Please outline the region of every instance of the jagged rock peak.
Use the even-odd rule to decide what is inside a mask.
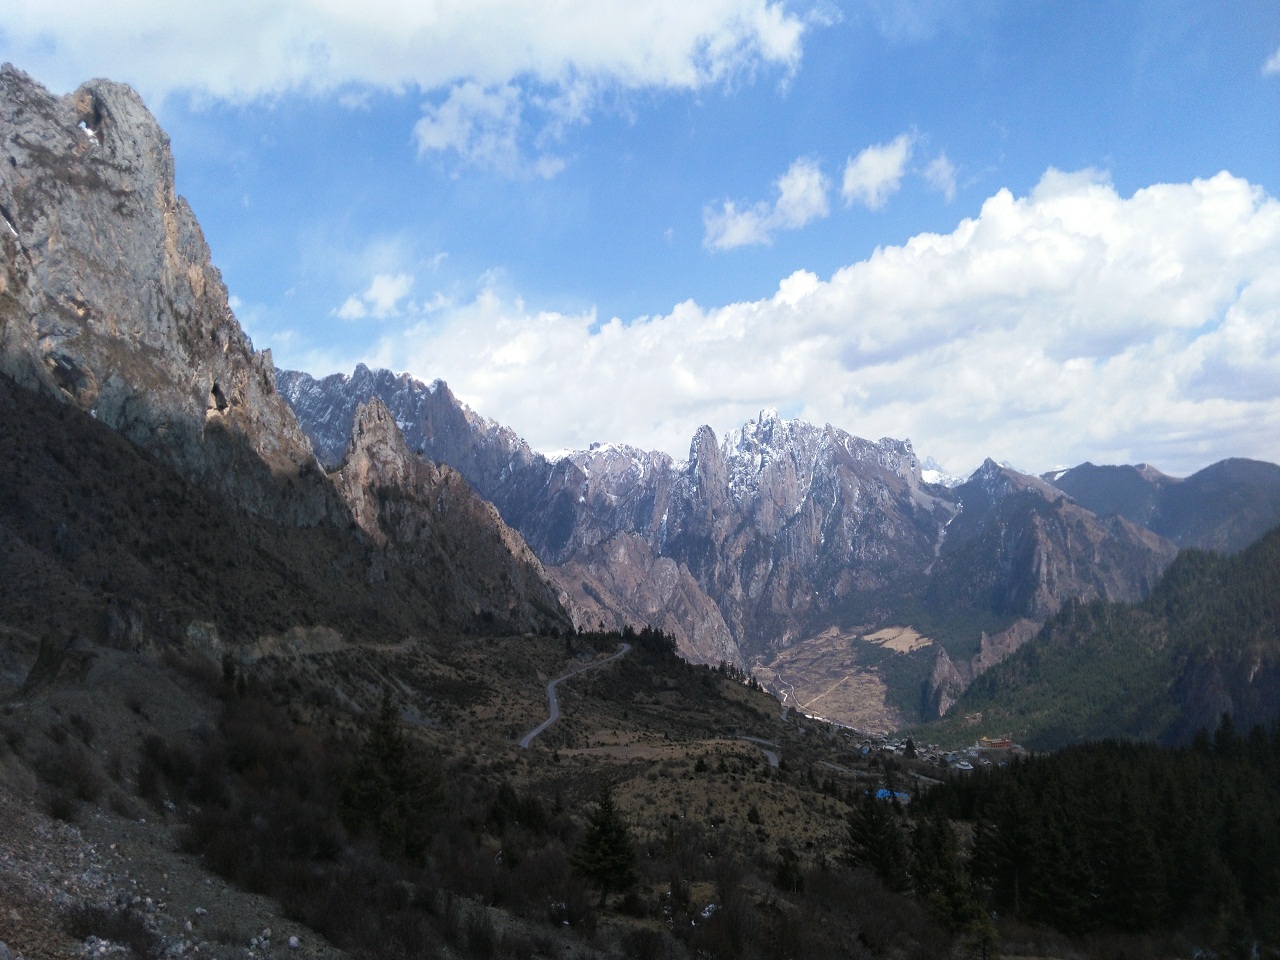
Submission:
[[[700,425],[691,441],[687,469],[697,480],[699,484],[709,491],[722,489],[726,483],[725,455],[712,429],[706,425]]]
[[[349,447],[349,455],[374,450],[394,455],[408,456],[409,452],[402,433],[389,409],[380,399],[374,397],[358,406],[355,415]]]
[[[418,378],[407,372],[396,373],[385,368],[372,369],[361,361],[355,367],[351,375],[342,374],[336,375],[342,378],[342,382],[363,385],[381,381],[397,384],[415,391],[433,394],[442,391],[452,399],[453,396],[446,382],[437,378],[429,383]]]
[[[1049,500],[1055,500],[1065,497],[1061,491],[1040,478],[1021,473],[1007,464],[998,463],[988,456],[983,463],[970,477],[967,483],[981,487],[986,494],[995,501],[1014,494],[1031,491],[1037,492]]]
[[[727,457],[736,454],[755,455],[766,455],[770,452],[781,452],[808,440],[820,430],[813,425],[797,419],[783,420],[774,408],[768,408],[761,411],[756,418],[748,420],[741,427],[728,431],[722,446]]]

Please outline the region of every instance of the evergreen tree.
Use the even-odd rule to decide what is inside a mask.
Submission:
[[[804,888],[804,879],[798,855],[788,847],[780,847],[779,852],[779,860],[775,873],[774,881],[776,886],[785,891],[793,893],[801,893]]]
[[[579,874],[598,887],[601,893],[600,907],[604,907],[609,893],[625,891],[636,882],[635,854],[627,827],[614,806],[611,787],[606,785],[599,796],[596,810],[590,816],[586,835],[576,848],[571,859],[572,866]]]
[[[377,837],[382,852],[387,856],[420,859],[425,853],[429,839],[428,816],[441,803],[442,789],[437,771],[417,755],[401,730],[398,713],[389,695],[384,695],[378,717],[341,785],[338,798],[338,812],[345,826],[353,833],[370,833]]]
[[[953,933],[968,930],[979,911],[972,895],[969,880],[961,860],[959,844],[950,821],[940,814],[935,814],[917,822],[912,838],[911,849],[912,881],[916,896],[923,900],[940,923]]]
[[[878,800],[871,791],[866,791],[850,817],[847,845],[847,853],[851,862],[871,870],[890,890],[903,891],[908,886],[907,866],[908,860],[906,844],[896,815],[888,802]]]

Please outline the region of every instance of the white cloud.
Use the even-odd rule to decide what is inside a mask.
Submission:
[[[342,319],[354,320],[368,318],[384,319],[399,315],[401,311],[401,303],[410,295],[415,278],[407,273],[375,275],[365,292],[348,297],[344,303],[334,311],[334,315]]]
[[[1280,48],[1277,48],[1276,52],[1268,59],[1263,68],[1263,74],[1276,74],[1280,73]]]
[[[696,90],[769,67],[789,75],[799,66],[804,32],[816,26],[787,11],[783,0],[547,0],[538,4],[527,0],[371,0],[358,4],[321,0],[230,0],[194,5],[158,0],[119,0],[111,5],[82,0],[8,0],[0,32],[0,61],[11,60],[54,89],[69,90],[90,77],[106,76],[133,84],[155,106],[174,91],[242,103],[292,92],[333,95],[346,110],[367,109],[371,90],[418,91],[431,96],[414,133],[421,152],[456,151],[461,161],[511,176],[555,177],[566,165],[553,148],[569,126],[584,122],[607,94],[619,90]]]
[[[307,357],[319,369],[349,369],[359,359],[446,380],[479,412],[509,424],[541,449],[580,447],[596,440],[623,441],[683,454],[698,423],[723,432],[765,407],[777,407],[869,437],[910,436],[918,449],[957,469],[972,468],[987,454],[1041,470],[1057,463],[1146,461],[1179,473],[1232,454],[1280,461],[1280,221],[1280,202],[1229,173],[1189,183],[1155,185],[1123,198],[1101,174],[1048,172],[1028,197],[1002,190],[948,234],[921,234],[822,279],[804,270],[787,277],[772,298],[709,308],[688,301],[659,316],[601,322],[595,313],[536,312],[489,289],[470,303],[446,307],[428,319],[407,317],[364,356]]]
[[[84,0],[10,0],[6,3],[0,53],[47,82],[68,90],[89,77],[104,75],[131,82],[151,98],[179,90],[243,101],[293,90],[328,91],[346,85],[433,90],[470,80],[489,90],[521,77],[567,89],[576,82],[609,83],[628,88],[696,89],[765,63],[791,71],[799,62],[804,23],[775,0],[646,0],[546,0],[537,4],[520,0],[423,0],[414,3],[374,0],[357,4],[323,0],[232,0],[192,5],[159,0],[118,0],[110,5]]]
[[[357,91],[349,91],[339,95],[338,100],[339,105],[345,109],[352,111],[368,111],[371,107],[371,93],[367,90]]]
[[[948,203],[953,202],[956,192],[956,168],[947,157],[945,152],[941,152],[933,159],[925,169],[924,174],[925,179],[932,189],[936,190],[944,195]]]
[[[771,243],[774,231],[800,229],[814,220],[826,217],[829,212],[828,195],[830,184],[817,162],[806,158],[798,158],[776,182],[778,196],[772,204],[760,202],[741,210],[733,201],[723,201],[719,211],[709,204],[703,211],[704,229],[704,246],[713,250],[723,250],[741,246]]]
[[[891,40],[917,42],[930,39],[947,26],[981,14],[975,5],[958,0],[864,0],[862,14],[871,18],[879,32]]]
[[[916,141],[916,135],[903,133],[888,143],[867,147],[854,158],[848,159],[844,172],[841,193],[846,205],[858,202],[873,210],[882,209],[889,197],[898,190]]]
[[[488,91],[476,83],[468,81],[454,86],[443,103],[423,105],[424,116],[415,124],[414,133],[420,155],[438,151],[454,150],[465,161],[513,175],[521,167],[517,139],[521,118],[521,92],[510,83]]]

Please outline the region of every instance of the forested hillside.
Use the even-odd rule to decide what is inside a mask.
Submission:
[[[1274,956],[1280,937],[1280,726],[1254,727],[1246,737],[1226,718],[1212,737],[1202,731],[1189,748],[1170,749],[1152,745],[1100,741],[957,779],[924,795],[912,808],[917,824],[956,820],[972,825],[972,851],[964,878],[999,915],[1049,925],[1069,935],[1184,934],[1213,948],[1218,956]]]
[[[1045,749],[1102,737],[1131,737],[1169,743],[1186,742],[1200,728],[1212,727],[1223,713],[1230,713],[1241,727],[1271,722],[1280,712],[1280,535],[1278,528],[1244,551],[1228,557],[1197,550],[1184,551],[1162,577],[1149,599],[1139,604],[1071,602],[1049,621],[1038,636],[1013,656],[977,680],[930,737],[971,740],[983,732],[1009,733],[1028,746]]]

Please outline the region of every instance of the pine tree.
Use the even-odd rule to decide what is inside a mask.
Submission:
[[[961,859],[960,848],[952,824],[941,814],[935,814],[916,823],[911,845],[912,881],[916,895],[926,903],[939,922],[952,932],[966,931],[980,911],[972,895],[969,880]]]
[[[425,852],[429,838],[427,816],[441,802],[442,790],[438,773],[414,753],[400,726],[398,714],[390,697],[384,696],[377,719],[340,788],[338,799],[338,812],[345,826],[354,833],[370,832],[377,837],[382,851],[387,856],[420,859]]]
[[[604,907],[609,893],[625,891],[636,882],[635,854],[627,827],[614,806],[611,787],[606,785],[599,796],[596,810],[590,815],[587,833],[572,855],[571,864],[578,873],[599,888],[601,893],[600,907]]]
[[[850,816],[847,846],[848,857],[854,864],[871,870],[890,890],[903,891],[907,886],[907,849],[897,818],[888,802],[879,801],[869,790]]]

